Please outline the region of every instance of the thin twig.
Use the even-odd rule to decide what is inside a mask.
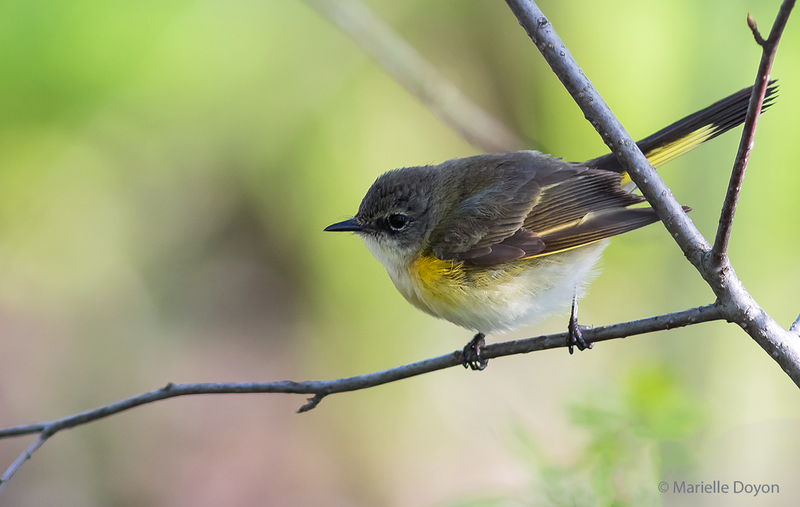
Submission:
[[[764,99],[769,84],[771,69],[780,39],[796,0],[785,0],[780,9],[774,23],[768,39],[764,40],[758,31],[756,23],[748,13],[747,20],[757,42],[762,48],[762,55],[753,89],[740,143],[735,159],[727,192],[722,208],[715,240],[711,253],[711,262],[716,266],[722,266],[723,261],[722,257],[726,255],[734,217],[750,153],[753,147],[758,118],[761,112]]]
[[[756,20],[751,16],[749,12],[746,17],[748,26],[751,30],[756,41],[759,45],[763,46],[766,42],[763,38],[758,30]]]
[[[389,26],[376,16],[363,4],[355,0],[304,0],[308,4],[347,33],[361,48],[367,52],[399,83],[412,95],[416,97],[433,113],[472,145],[486,152],[512,151],[524,148],[526,144],[501,122],[482,109],[467,97],[406,41],[395,33]]]
[[[31,459],[34,452],[39,449],[54,432],[46,431],[42,431],[38,436],[36,440],[29,445],[26,449],[12,464],[0,478],[0,493],[8,482],[27,460]]]

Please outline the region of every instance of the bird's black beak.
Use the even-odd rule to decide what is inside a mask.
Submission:
[[[347,220],[333,224],[325,228],[324,231],[335,232],[344,232],[348,231],[353,232],[360,232],[365,230],[365,227],[361,225],[357,222],[355,218]]]

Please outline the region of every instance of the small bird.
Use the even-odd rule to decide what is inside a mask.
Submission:
[[[397,289],[412,305],[429,314],[478,333],[464,350],[464,365],[483,370],[487,362],[479,357],[485,333],[510,330],[563,310],[580,295],[597,272],[596,265],[609,238],[659,221],[652,207],[630,207],[645,202],[613,153],[580,163],[569,162],[532,150],[457,158],[437,165],[395,169],[381,175],[366,193],[354,218],[327,226],[324,231],[350,231],[356,233],[385,268]],[[657,167],[744,122],[752,88],[746,88],[653,134],[637,143],[652,165]],[[571,319],[568,346],[592,347],[580,338],[579,328]],[[773,102],[778,87],[771,83],[763,109]]]

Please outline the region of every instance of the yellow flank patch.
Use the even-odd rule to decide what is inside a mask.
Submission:
[[[437,258],[431,254],[418,257],[411,263],[411,277],[418,289],[425,299],[431,299],[449,305],[455,305],[459,303],[466,287],[466,274],[463,262],[445,261]]]
[[[431,254],[420,256],[414,261],[414,267],[417,276],[420,281],[427,284],[436,285],[446,280],[458,279],[463,278],[463,263],[459,262],[441,260]]]
[[[410,266],[410,276],[421,298],[420,302],[427,306],[436,305],[448,306],[454,308],[463,305],[470,292],[475,291],[491,291],[528,269],[541,260],[537,255],[489,268],[480,268],[466,265],[462,262],[440,260],[431,254],[423,256],[417,257]],[[417,303],[407,296],[408,300],[415,304]]]

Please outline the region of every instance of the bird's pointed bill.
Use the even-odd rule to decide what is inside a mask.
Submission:
[[[324,231],[333,232],[359,232],[364,230],[364,227],[357,222],[355,218],[352,218],[347,220],[330,225],[324,229]]]

